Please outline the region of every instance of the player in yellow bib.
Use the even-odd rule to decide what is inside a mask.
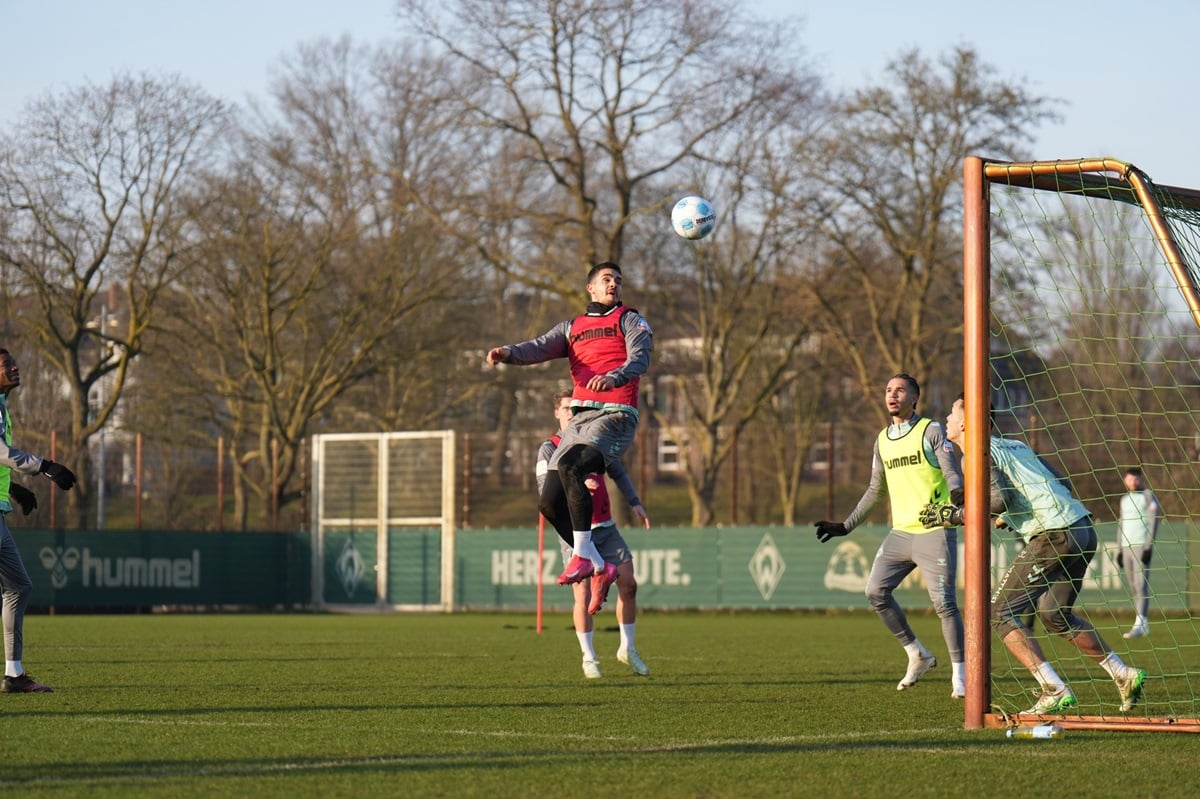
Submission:
[[[916,379],[904,372],[889,379],[885,389],[885,403],[892,422],[876,438],[870,482],[856,507],[843,522],[821,521],[816,524],[818,539],[823,542],[850,532],[868,516],[885,494],[889,497],[892,527],[875,556],[866,588],[868,602],[908,653],[908,667],[896,690],[910,689],[938,661],[914,633],[900,604],[894,599],[893,591],[916,567],[921,569],[934,610],[939,617],[952,665],[952,698],[965,697],[963,626],[956,595],[957,550],[957,527],[927,529],[918,517],[926,504],[954,501],[961,505],[963,482],[958,460],[941,424],[915,412],[920,390]]]

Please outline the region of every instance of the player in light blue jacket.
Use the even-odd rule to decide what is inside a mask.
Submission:
[[[1085,574],[1098,545],[1089,510],[1073,495],[1065,478],[1024,443],[991,434],[989,443],[993,514],[998,511],[1002,524],[1017,533],[1026,544],[997,584],[991,600],[991,625],[1013,656],[1027,668],[1040,685],[1040,695],[1034,705],[1023,713],[1034,715],[1062,714],[1077,703],[1075,695],[1045,658],[1025,619],[1035,610],[1047,630],[1066,639],[1101,666],[1118,685],[1122,713],[1131,710],[1141,697],[1147,673],[1125,664],[1102,639],[1091,623],[1074,613],[1074,606]],[[964,447],[964,399],[960,394],[947,418],[947,436],[960,447]],[[928,506],[924,520],[930,523],[961,523],[961,508]],[[964,448],[964,459],[972,457]]]

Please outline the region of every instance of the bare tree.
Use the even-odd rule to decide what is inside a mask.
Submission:
[[[579,295],[582,274],[592,262],[623,259],[627,232],[638,217],[661,214],[672,200],[659,181],[701,155],[707,143],[724,135],[726,126],[781,89],[776,71],[782,30],[765,35],[731,6],[700,6],[681,0],[624,0],[601,3],[545,3],[534,0],[476,0],[434,4],[420,0],[397,0],[401,15],[464,67],[451,90],[472,130],[480,161],[477,188],[437,215],[448,231],[473,243],[480,256],[510,280],[572,298]]]
[[[784,525],[794,525],[804,477],[813,447],[824,435],[830,421],[828,409],[836,392],[838,370],[819,337],[812,336],[804,341],[797,351],[790,371],[755,421],[765,424],[757,467],[764,480],[772,483],[779,501]],[[832,461],[826,452],[826,468],[832,468]]]
[[[7,233],[0,241],[0,262],[11,268],[15,281],[8,289],[23,299],[13,305],[33,343],[60,378],[69,397],[70,420],[64,455],[81,473],[78,491],[71,493],[78,527],[87,526],[92,467],[87,443],[112,421],[135,360],[141,355],[145,334],[155,322],[161,292],[181,275],[181,196],[194,172],[203,164],[226,117],[222,104],[178,78],[122,75],[103,86],[89,84],[35,101],[8,140],[0,146],[0,227]]]
[[[393,102],[399,64],[343,40],[302,46],[275,85],[276,110],[234,139],[229,165],[211,175],[195,209],[193,262],[177,319],[177,347],[196,341],[215,342],[202,356],[180,361],[192,374],[179,377],[219,398],[213,418],[227,440],[235,477],[235,524],[246,526],[248,491],[271,513],[299,496],[295,479],[310,428],[354,387],[406,359],[410,348],[432,340],[438,317],[423,310],[449,301],[461,278],[462,255],[440,238],[408,198],[407,185],[425,180],[424,168],[441,180],[445,170],[461,171],[461,163],[445,164],[437,128],[427,120],[422,137],[402,141],[397,134],[409,115],[427,114],[429,108]],[[402,76],[406,81],[436,67],[412,61]],[[457,342],[443,340],[444,352],[456,350]]]
[[[776,280],[787,260],[765,234],[764,222],[779,218],[766,194],[787,180],[771,181],[769,173],[795,121],[814,107],[819,82],[800,65],[791,24],[762,25],[733,6],[700,6],[686,0],[621,0],[596,4],[495,0],[434,4],[420,0],[398,0],[400,14],[459,63],[472,79],[452,87],[484,160],[476,190],[434,213],[448,233],[471,243],[509,286],[579,298],[586,266],[601,260],[623,261],[637,247],[637,264],[629,265],[633,297],[652,297],[658,306],[646,313],[653,325],[658,312],[670,317],[665,334],[697,342],[682,350],[699,368],[679,391],[689,410],[688,435],[677,436],[698,457],[687,459],[695,518],[711,519],[713,492],[735,428],[745,425],[771,393],[800,335],[779,326]],[[701,260],[699,280],[660,261],[689,259],[665,221],[673,200],[721,179],[725,248]],[[758,368],[769,360],[776,376],[753,388],[747,375],[772,373]],[[751,233],[735,244],[733,235],[743,223]],[[747,165],[757,159],[762,169],[752,177]],[[679,424],[660,415],[660,423]]]
[[[822,311],[817,323],[839,347],[865,397],[878,397],[887,374],[907,371],[930,383],[955,374],[960,360],[961,298],[961,166],[964,156],[981,153],[990,157],[1018,159],[1037,125],[1055,119],[1050,99],[1032,94],[1021,81],[1003,80],[969,48],[959,47],[932,62],[915,50],[904,52],[887,66],[885,82],[852,92],[839,106],[839,122],[831,127],[815,160],[814,184],[822,188],[821,220],[831,245],[810,288]]]
[[[788,102],[764,119],[765,127],[756,130],[746,119],[732,125],[740,145],[703,181],[727,199],[721,229],[710,242],[682,245],[689,250],[689,260],[664,255],[659,263],[691,263],[690,268],[668,275],[659,274],[660,293],[654,298],[676,339],[660,346],[660,365],[667,375],[658,382],[672,384],[678,400],[668,405],[656,402],[650,411],[685,453],[684,471],[693,505],[693,525],[708,525],[715,521],[714,499],[733,446],[741,432],[797,378],[800,352],[811,336],[809,314],[793,285],[809,238],[788,197],[798,188],[790,181],[801,174],[796,164],[781,156],[793,150],[789,137],[800,135],[800,127],[791,125],[788,110],[796,105]],[[681,418],[670,411],[676,403],[687,409]]]
[[[1055,242],[1055,258],[1049,263],[1038,253],[1024,265],[1028,280],[1027,290],[1013,293],[1022,313],[1013,321],[1035,331],[1035,346],[1053,367],[1026,383],[1038,416],[1054,432],[1048,435],[1072,477],[1076,494],[1091,503],[1105,500],[1105,480],[1115,480],[1121,466],[1144,460],[1179,459],[1180,437],[1169,422],[1172,409],[1188,406],[1189,387],[1197,384],[1197,372],[1191,359],[1171,363],[1177,349],[1195,330],[1153,240],[1142,208],[1110,200],[1052,197],[1037,204],[1042,221],[1033,229],[1046,231],[1035,244]],[[1102,396],[1087,389],[1104,386]],[[1055,216],[1047,212],[1056,205],[1062,208]]]

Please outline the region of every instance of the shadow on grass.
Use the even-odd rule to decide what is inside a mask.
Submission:
[[[494,772],[499,769],[524,769],[535,763],[541,768],[578,764],[579,752],[558,750],[525,750],[518,754],[510,752],[480,752],[363,756],[188,760],[136,760],[118,764],[68,762],[44,764],[0,777],[0,787],[77,787],[122,782],[148,782],[182,778],[230,777],[314,773],[356,773],[398,776],[418,772]],[[924,752],[935,750],[986,750],[1004,744],[994,738],[931,736],[904,737],[903,741],[892,735],[858,735],[851,740],[828,736],[803,736],[768,742],[681,742],[619,747],[593,747],[589,754],[595,767],[604,767],[603,758],[614,758],[626,768],[638,758],[658,759],[668,755],[727,756],[782,756],[827,753],[859,753],[874,750]]]

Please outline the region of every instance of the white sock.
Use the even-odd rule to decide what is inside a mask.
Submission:
[[[22,662],[19,659],[14,661],[6,661],[5,672],[5,676],[15,677],[20,676],[23,672]]]
[[[587,559],[591,561],[596,572],[598,572],[604,569],[604,561],[591,539],[591,530],[585,531],[573,531],[574,543],[574,554],[579,557]]]
[[[635,623],[619,623],[620,635],[620,649],[626,651],[634,649]]]
[[[1052,666],[1047,662],[1043,662],[1036,667],[1032,674],[1042,686],[1055,690],[1065,687],[1065,683],[1061,679]]]
[[[920,658],[927,658],[930,654],[926,648],[921,643],[917,638],[911,643],[903,646],[911,659]]]
[[[1124,676],[1125,672],[1128,670],[1126,666],[1115,652],[1111,652],[1099,663],[1114,680]]]
[[[952,662],[952,679],[956,684],[965,682],[965,663],[961,661],[957,662]]]
[[[577,632],[576,633],[581,649],[584,660],[598,660],[594,647],[593,636],[593,632]]]

